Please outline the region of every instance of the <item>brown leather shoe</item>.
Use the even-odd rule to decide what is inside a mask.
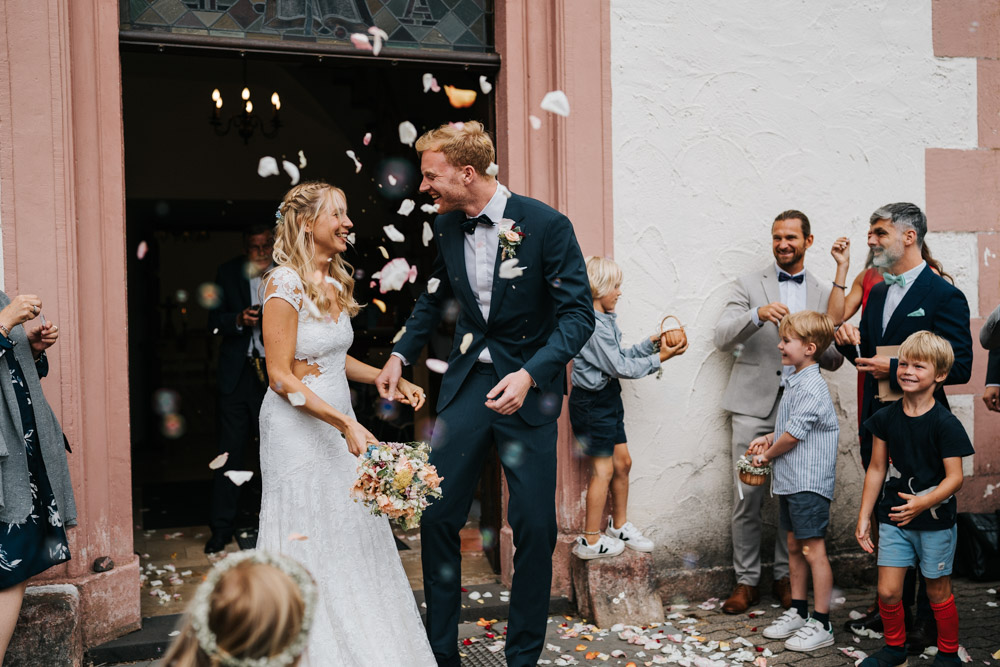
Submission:
[[[744,584],[738,584],[730,597],[722,604],[722,611],[727,614],[740,614],[746,612],[750,606],[755,605],[759,603],[759,593],[757,587]]]
[[[774,597],[781,605],[786,610],[791,607],[792,597],[790,582],[790,578],[786,576],[773,582],[772,592]]]

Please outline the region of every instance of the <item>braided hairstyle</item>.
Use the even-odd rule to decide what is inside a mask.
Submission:
[[[330,313],[333,305],[328,297],[324,284],[316,281],[316,272],[334,279],[343,287],[337,291],[336,301],[340,309],[351,317],[357,314],[361,307],[353,297],[354,284],[353,267],[338,254],[325,267],[314,265],[315,249],[312,234],[306,231],[306,223],[313,221],[324,212],[328,213],[340,207],[346,210],[346,195],[341,189],[322,181],[310,181],[299,184],[287,192],[278,210],[280,216],[275,231],[273,258],[277,265],[293,269],[300,276],[306,296],[323,313]]]

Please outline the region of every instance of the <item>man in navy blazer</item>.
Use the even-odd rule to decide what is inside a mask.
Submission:
[[[269,225],[251,225],[244,233],[245,254],[221,264],[215,280],[221,292],[219,306],[210,311],[209,326],[215,333],[222,336],[218,365],[218,399],[217,403],[218,453],[229,453],[226,464],[215,471],[210,516],[211,535],[205,546],[206,554],[222,551],[233,537],[241,489],[224,476],[225,471],[252,469],[254,461],[247,455],[252,453],[251,443],[258,432],[259,409],[267,386],[263,343],[261,338],[260,285],[262,274],[272,265],[273,231]]]
[[[415,363],[449,303],[456,300],[459,308],[455,337],[441,385],[431,459],[443,479],[443,496],[425,511],[420,529],[428,637],[439,665],[460,666],[456,637],[461,603],[460,579],[461,565],[459,532],[466,521],[485,457],[496,446],[510,491],[507,513],[515,547],[513,584],[505,652],[509,667],[535,666],[543,647],[551,583],[551,558],[557,535],[555,508],[557,420],[566,388],[565,367],[593,333],[595,319],[584,260],[568,217],[538,201],[511,193],[488,173],[496,157],[492,141],[479,122],[466,122],[462,128],[446,125],[426,133],[417,142],[423,178],[420,189],[436,202],[439,214],[433,225],[438,251],[431,278],[440,282],[436,290],[421,294],[400,338],[376,382],[382,397],[392,397],[404,364]]]
[[[965,294],[934,272],[921,257],[921,249],[927,229],[926,217],[916,204],[894,203],[879,208],[871,216],[867,242],[873,253],[874,266],[886,269],[883,282],[872,287],[859,327],[844,323],[836,332],[837,347],[859,370],[866,372],[861,409],[861,457],[866,470],[871,459],[872,435],[863,425],[869,416],[887,404],[878,399],[878,380],[887,378],[892,389],[900,393],[897,377],[898,358],[876,354],[876,347],[900,345],[911,334],[925,329],[947,339],[953,347],[955,362],[943,385],[965,384],[970,379],[973,355],[970,328],[970,311]],[[918,653],[936,640],[936,625],[922,585],[918,605],[917,622],[907,638],[910,651]],[[877,606],[864,618],[848,623],[851,628],[882,630]],[[912,604],[914,575],[908,575],[908,585],[904,590],[904,606]],[[935,399],[950,410],[943,386],[935,392]],[[860,357],[854,346],[860,346]]]

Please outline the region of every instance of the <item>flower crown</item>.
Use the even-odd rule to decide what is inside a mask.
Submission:
[[[288,557],[259,550],[249,550],[231,554],[216,564],[195,593],[189,612],[192,627],[201,649],[218,664],[230,667],[282,667],[292,664],[307,648],[309,631],[312,625],[317,594],[315,583],[306,569],[297,562]],[[218,646],[216,634],[210,629],[208,619],[212,594],[223,573],[246,561],[271,565],[282,571],[296,583],[302,595],[305,606],[300,632],[280,654],[271,657],[251,658],[240,658],[232,656]]]

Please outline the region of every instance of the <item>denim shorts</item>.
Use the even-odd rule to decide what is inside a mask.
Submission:
[[[781,528],[792,533],[795,538],[800,540],[825,537],[829,521],[829,510],[831,501],[822,495],[812,492],[804,491],[787,495],[779,495],[779,515]]]
[[[879,522],[877,565],[881,567],[910,567],[919,564],[921,572],[926,579],[934,579],[951,575],[957,543],[957,525],[941,530],[908,530],[895,525]]]
[[[608,457],[613,455],[615,445],[627,442],[624,426],[624,410],[621,398],[621,386],[618,379],[610,379],[604,387],[596,392],[577,387],[572,389],[569,399],[569,414],[574,437],[585,454],[592,457]]]

